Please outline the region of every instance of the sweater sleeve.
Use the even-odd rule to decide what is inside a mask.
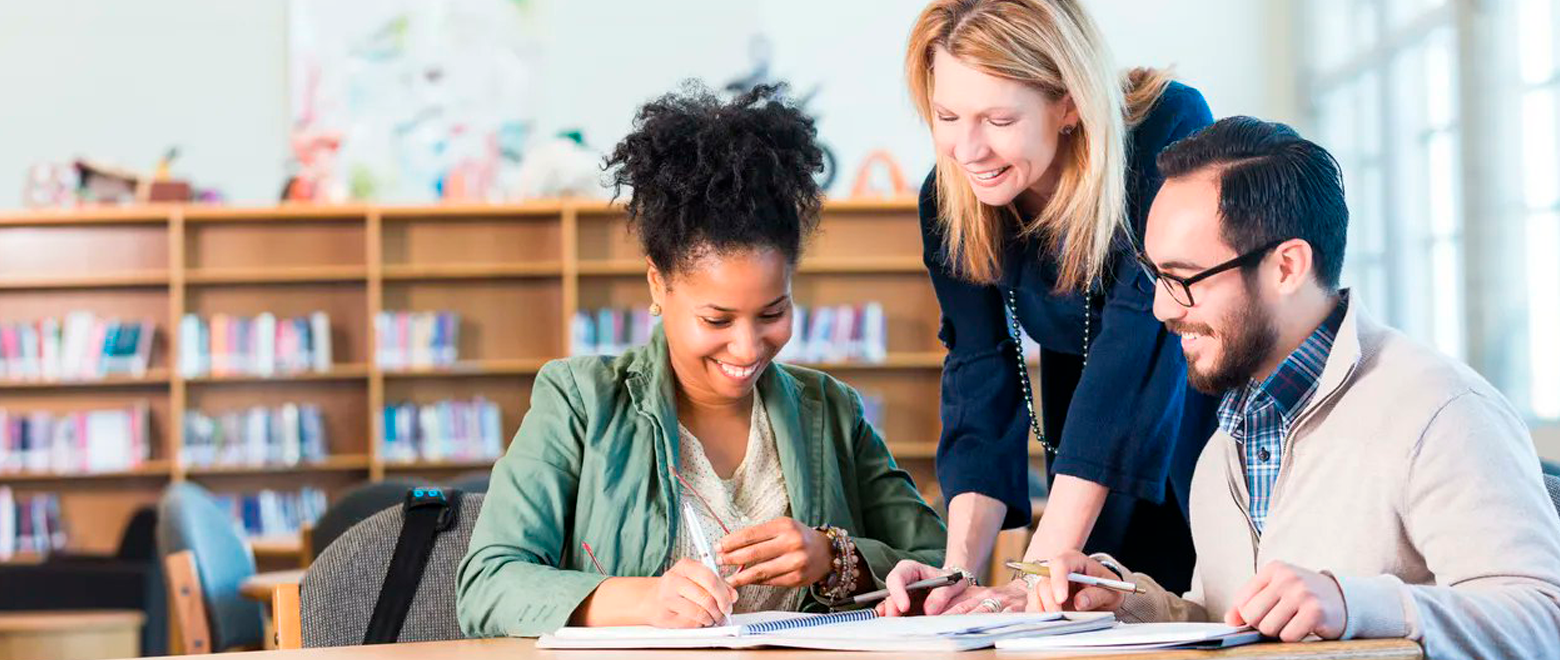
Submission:
[[[1348,613],[1344,638],[1405,637],[1421,641],[1428,658],[1560,657],[1560,520],[1544,488],[1539,464],[1524,424],[1506,402],[1473,390],[1451,400],[1438,412],[1411,453],[1402,503],[1405,532],[1435,578],[1434,585],[1408,585],[1392,575],[1364,576],[1337,575]]]
[[[1122,579],[1144,587],[1145,594],[1128,594],[1116,612],[1119,619],[1126,623],[1167,622],[1205,622],[1209,620],[1202,593],[1200,577],[1195,567],[1191,582],[1191,590],[1183,596],[1179,596],[1161,586],[1148,575],[1130,571],[1105,553],[1096,553],[1092,558],[1121,568],[1123,572]]]

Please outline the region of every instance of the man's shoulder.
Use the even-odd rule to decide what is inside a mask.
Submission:
[[[1423,429],[1428,426],[1441,411],[1454,401],[1461,399],[1477,405],[1490,407],[1495,415],[1516,416],[1515,410],[1503,395],[1478,373],[1461,361],[1396,329],[1380,325],[1361,327],[1361,359],[1346,396],[1403,424]],[[1405,438],[1405,443],[1417,440],[1417,436]]]

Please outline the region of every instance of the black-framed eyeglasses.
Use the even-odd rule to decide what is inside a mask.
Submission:
[[[1137,256],[1138,262],[1150,279],[1159,283],[1175,301],[1185,307],[1195,306],[1195,300],[1192,295],[1191,285],[1226,271],[1255,264],[1269,252],[1289,239],[1279,239],[1240,255],[1232,259],[1187,277],[1181,277],[1160,272],[1156,266],[1140,253]]]

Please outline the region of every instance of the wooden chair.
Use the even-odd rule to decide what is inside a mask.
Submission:
[[[157,546],[167,573],[171,618],[182,632],[177,639],[185,641],[184,653],[209,653],[232,649],[260,649],[265,638],[262,605],[243,596],[239,586],[256,572],[252,550],[235,527],[230,513],[221,507],[208,491],[192,483],[184,482],[171,485],[165,491],[158,505]]]
[[[185,654],[207,654],[212,652],[210,628],[205,609],[203,591],[194,553],[188,550],[171,553],[164,560],[165,578],[168,586],[169,602],[173,622]]]
[[[278,585],[272,589],[272,609],[275,647],[279,650],[302,649],[300,586],[297,582]]]

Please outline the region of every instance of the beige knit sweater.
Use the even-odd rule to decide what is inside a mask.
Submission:
[[[1150,588],[1147,595],[1129,597],[1119,613],[1124,620],[1219,620],[1231,606],[1234,595],[1265,564],[1278,560],[1332,574],[1341,586],[1347,611],[1345,638],[1407,637],[1421,642],[1429,658],[1560,658],[1560,519],[1544,488],[1540,468],[1527,428],[1508,402],[1472,370],[1369,319],[1355,295],[1350,296],[1349,308],[1315,394],[1296,418],[1282,453],[1284,460],[1263,534],[1258,538],[1246,512],[1248,496],[1235,440],[1221,431],[1209,440],[1196,467],[1190,502],[1191,526],[1198,559],[1191,591],[1181,598],[1134,574]]]

